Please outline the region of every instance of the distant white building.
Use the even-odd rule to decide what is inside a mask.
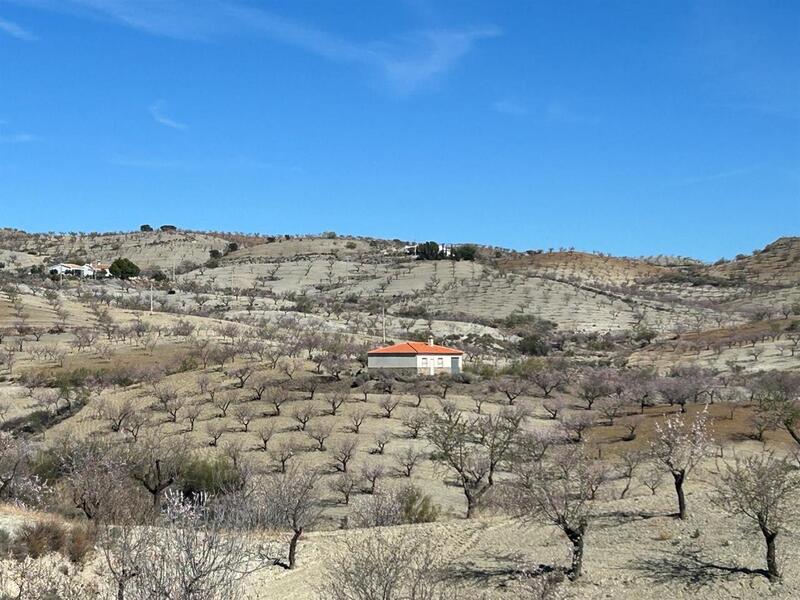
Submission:
[[[433,344],[432,338],[428,344],[420,342],[405,342],[386,347],[376,349],[368,352],[368,370],[402,370],[427,375],[434,375],[442,373],[455,374],[462,372],[463,364],[463,351]]]
[[[453,247],[452,245],[444,244],[438,244],[438,248],[440,253],[445,257],[451,256]],[[420,244],[416,243],[415,244],[409,245],[404,246],[404,252],[409,255],[417,256],[417,250]]]
[[[52,275],[56,275],[80,277],[88,277],[97,278],[110,276],[110,265],[97,262],[90,264],[89,263],[81,265],[70,263],[59,263],[48,268],[48,272]]]

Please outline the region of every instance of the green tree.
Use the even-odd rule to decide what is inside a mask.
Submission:
[[[452,258],[455,260],[459,260],[474,261],[476,258],[478,249],[476,245],[472,244],[465,244],[460,246],[453,248],[452,253]]]
[[[433,241],[429,241],[422,244],[419,244],[417,248],[417,257],[421,260],[438,260],[442,258],[443,254],[440,250],[438,242]]]
[[[126,279],[138,276],[140,272],[140,268],[129,259],[120,257],[113,261],[109,269],[112,276],[122,279]]]

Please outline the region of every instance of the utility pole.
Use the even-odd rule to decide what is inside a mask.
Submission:
[[[385,345],[386,341],[386,331],[385,308],[385,298],[382,297],[382,324],[383,342]]]

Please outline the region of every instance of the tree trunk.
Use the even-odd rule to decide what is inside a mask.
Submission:
[[[569,578],[574,580],[580,577],[582,573],[582,564],[584,549],[584,536],[585,530],[582,528],[577,530],[569,530],[565,532],[567,535],[573,546],[572,551],[572,558]]]
[[[800,445],[800,431],[794,427],[792,421],[784,421],[784,425],[791,437]]]
[[[770,580],[780,579],[781,575],[777,559],[775,542],[777,535],[777,533],[769,531],[762,527],[762,532],[765,538],[767,549],[766,555],[767,569],[767,575]]]
[[[681,471],[679,472],[673,472],[676,493],[678,498],[679,511],[678,512],[678,517],[682,520],[686,520],[686,505],[683,487],[685,476],[685,472]]]
[[[299,529],[294,531],[294,532],[289,545],[288,564],[288,569],[294,569],[296,562],[296,554],[297,544],[303,532],[302,528]]]
[[[476,514],[477,507],[477,503],[475,499],[469,494],[465,494],[467,502],[467,509],[466,518],[469,519],[473,518]]]
[[[626,479],[626,484],[620,495],[620,499],[624,499],[629,490],[631,486],[632,480],[632,476]]]

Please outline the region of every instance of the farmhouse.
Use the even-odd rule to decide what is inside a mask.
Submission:
[[[83,277],[109,277],[110,273],[109,269],[111,265],[94,262],[96,263],[80,265],[71,263],[59,263],[48,268],[50,275],[57,275]]]
[[[384,369],[409,371],[419,374],[435,375],[441,373],[457,374],[462,371],[463,355],[462,351],[444,346],[434,345],[431,338],[428,343],[416,342],[405,342],[373,350],[368,353],[368,370],[380,370]]]
[[[49,267],[49,274],[69,276],[83,276],[84,271],[83,270],[85,266],[71,263],[60,263]]]

